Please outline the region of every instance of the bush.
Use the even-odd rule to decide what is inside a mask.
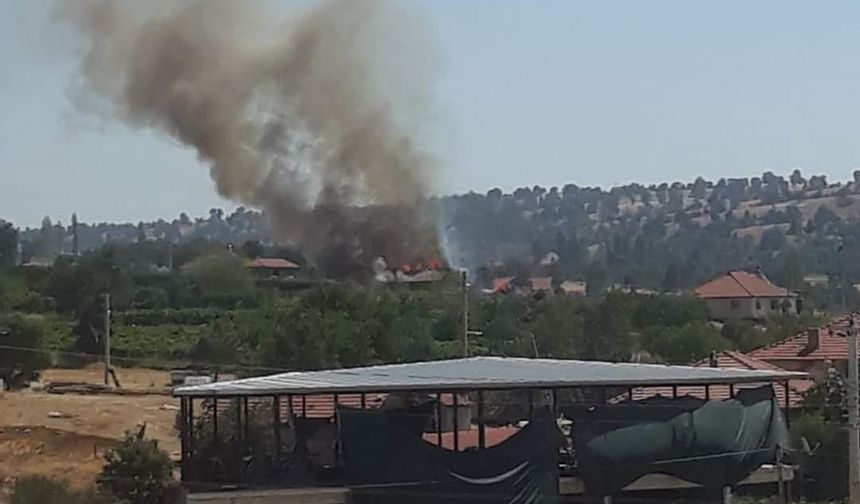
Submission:
[[[138,436],[127,433],[121,444],[107,453],[105,457],[106,463],[97,483],[100,492],[111,495],[123,502],[131,504],[169,504],[176,502],[177,486],[172,479],[172,465],[167,454],[158,448],[157,442],[153,440],[146,440]]]
[[[72,496],[65,482],[56,481],[44,476],[38,475],[20,477],[16,480],[12,489],[11,504],[68,504],[72,500]]]
[[[9,347],[15,347],[21,349],[3,348],[0,352],[0,377],[12,388],[23,386],[38,375],[38,371],[50,364],[50,358],[44,353],[39,351],[41,347],[42,332],[40,326],[29,321],[18,315],[0,317],[0,344]]]

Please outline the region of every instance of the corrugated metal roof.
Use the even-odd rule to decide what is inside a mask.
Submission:
[[[475,357],[461,359],[307,372],[292,372],[268,376],[213,383],[205,385],[180,387],[174,390],[174,396],[220,396],[402,391],[454,391],[458,390],[609,386],[753,383],[784,380],[807,376],[803,374],[779,370],[747,370],[588,361],[489,357]]]

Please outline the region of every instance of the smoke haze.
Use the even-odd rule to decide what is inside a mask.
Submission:
[[[422,126],[428,122],[436,67],[427,28],[418,15],[386,0],[334,0],[280,14],[258,2],[215,0],[125,2],[106,0],[78,0],[57,4],[57,14],[80,34],[82,43],[80,72],[72,84],[72,97],[79,106],[134,127],[153,128],[194,149],[209,168],[218,193],[235,201],[265,210],[277,241],[299,244],[319,266],[333,274],[349,274],[355,268],[369,268],[373,258],[381,255],[392,261],[406,260],[435,251],[434,220],[424,211],[435,164],[421,148]]]

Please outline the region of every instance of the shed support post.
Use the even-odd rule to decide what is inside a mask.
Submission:
[[[705,384],[705,399],[706,401],[710,400],[710,385]]]
[[[180,399],[180,422],[181,430],[180,434],[181,448],[181,477],[184,482],[187,476],[189,458],[188,453],[188,435],[189,431],[188,416],[188,400],[185,396]]]
[[[340,425],[338,411],[339,396],[336,392],[333,396],[333,415],[335,422],[335,432],[334,461],[334,468],[341,468],[341,446]]]
[[[249,428],[250,423],[249,408],[249,400],[247,396],[243,398],[243,404],[244,428],[244,433],[243,438],[246,444],[248,442],[250,429]]]
[[[212,417],[213,427],[213,442],[217,447],[218,443],[218,399],[216,396],[212,401],[213,413]]]
[[[484,415],[484,393],[481,389],[478,392],[478,407],[477,411],[478,431],[478,446],[480,450],[486,448],[486,437]]]
[[[280,396],[276,395],[273,398],[273,431],[275,443],[275,473],[280,475],[281,465],[281,417]],[[290,395],[288,400],[291,407],[292,398]]]
[[[722,504],[731,504],[732,500],[732,491],[730,486],[724,486],[722,489]]]
[[[234,435],[238,446],[241,450],[242,446],[243,438],[244,431],[242,423],[242,415],[243,407],[242,409],[243,398],[236,396],[233,401],[236,410],[235,413],[236,426]]]
[[[307,397],[306,395],[302,395],[301,402],[301,406],[302,418],[305,419],[307,414]]]
[[[530,421],[533,417],[535,404],[534,403],[534,394],[532,389],[528,389],[529,407],[528,416],[529,414],[529,419]]]
[[[734,384],[730,384],[729,387],[729,394],[730,398],[734,398],[735,394],[735,388]],[[729,491],[730,493],[730,488]]]
[[[678,389],[677,385],[673,385],[672,388],[672,397],[673,399],[677,399],[678,397]]]
[[[455,391],[452,395],[453,413],[453,447],[454,451],[459,451],[459,412],[458,395]]]
[[[631,387],[629,387],[627,393],[628,399],[629,401],[633,401],[634,399],[634,389]]]
[[[557,389],[553,388],[551,389],[552,409],[553,416],[556,420],[559,416],[558,397]]]
[[[188,417],[188,450],[190,455],[193,456],[195,448],[194,416],[194,397],[188,397],[188,407],[187,411]]]
[[[436,398],[436,426],[437,442],[437,446],[441,448],[443,443],[443,428],[442,423],[443,419],[442,412],[442,394],[437,391]]]
[[[362,392],[360,396],[360,405],[362,410],[366,409],[366,393]]]

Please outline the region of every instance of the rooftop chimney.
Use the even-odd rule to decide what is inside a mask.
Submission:
[[[811,327],[807,329],[807,341],[806,346],[804,350],[804,354],[808,354],[813,352],[819,348],[820,340],[820,329],[817,327]]]
[[[712,350],[709,357],[709,367],[714,368],[720,367],[718,365],[718,361],[716,353],[714,350]]]

